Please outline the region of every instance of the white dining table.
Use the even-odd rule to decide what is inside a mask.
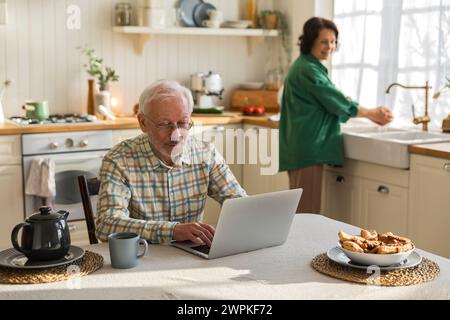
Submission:
[[[0,299],[203,299],[257,299],[389,299],[450,299],[450,260],[416,248],[421,255],[437,263],[440,268],[440,274],[435,280],[417,285],[397,287],[384,287],[352,283],[327,276],[316,271],[311,266],[311,259],[337,245],[337,233],[341,230],[351,234],[359,233],[360,228],[315,214],[296,214],[287,240],[283,245],[210,260],[204,259],[168,245],[150,245],[148,252],[139,262],[137,267],[130,269],[115,269],[111,267],[108,247],[106,243],[86,246],[84,249],[101,254],[104,258],[104,266],[99,270],[91,274],[66,281],[42,284],[12,285],[0,284]]]

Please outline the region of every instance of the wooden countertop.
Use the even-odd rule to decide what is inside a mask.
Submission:
[[[115,121],[111,121],[107,120],[96,123],[90,123],[71,125],[41,125],[19,126],[14,124],[8,123],[0,124],[0,135],[24,134],[35,133],[49,133],[56,132],[79,131],[99,130],[116,129],[130,129],[139,127],[136,118],[119,118]]]
[[[91,123],[71,125],[41,125],[19,126],[11,123],[7,123],[0,124],[0,135],[13,135],[18,134],[41,133],[76,131],[80,131],[118,129],[132,129],[139,128],[139,125],[135,117],[118,117],[116,121],[105,120],[98,123]],[[220,125],[240,123],[247,123],[274,128],[278,128],[278,122],[270,121],[266,119],[272,114],[269,114],[263,117],[253,117],[243,116],[238,112],[227,112],[220,115],[200,115],[196,114],[192,116],[194,124],[211,125]]]
[[[447,142],[443,143],[426,144],[418,145],[411,145],[408,147],[408,151],[412,154],[416,154],[428,156],[441,158],[450,160],[450,142]]]

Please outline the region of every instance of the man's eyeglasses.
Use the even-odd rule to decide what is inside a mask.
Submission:
[[[187,131],[191,129],[192,128],[194,124],[192,120],[192,119],[188,121],[183,121],[176,123],[167,122],[155,123],[154,121],[147,117],[156,127],[158,130],[166,132],[172,132],[177,129],[179,130],[183,130]]]

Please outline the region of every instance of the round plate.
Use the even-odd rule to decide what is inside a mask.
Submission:
[[[194,11],[195,7],[203,3],[203,1],[201,0],[181,0],[180,3],[180,19],[183,23],[186,26],[190,27],[194,27],[196,26],[194,20]]]
[[[75,246],[71,246],[68,253],[62,258],[58,260],[48,261],[33,261],[29,260],[24,254],[12,248],[0,252],[0,266],[19,269],[32,269],[47,268],[67,264],[80,258],[84,256],[85,252],[84,249]]]
[[[196,26],[201,27],[203,26],[202,23],[204,20],[208,20],[209,18],[208,14],[208,10],[214,10],[217,8],[212,5],[213,4],[207,3],[203,3],[199,4],[194,8],[193,17]]]
[[[249,27],[251,25],[252,21],[248,20],[238,20],[232,21],[234,20],[231,20],[223,22],[222,27],[227,28],[234,28],[245,29]]]
[[[357,264],[348,258],[340,247],[337,246],[327,251],[327,255],[331,260],[339,264],[350,267],[355,268],[367,270],[371,266],[368,266]],[[422,256],[415,251],[413,251],[406,260],[401,263],[388,266],[379,267],[381,271],[396,270],[394,269],[408,268],[413,267],[419,264],[422,260]]]

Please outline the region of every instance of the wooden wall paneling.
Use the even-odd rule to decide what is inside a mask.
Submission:
[[[3,87],[4,81],[9,79],[13,82],[11,84],[7,89],[3,97],[3,106],[5,114],[7,109],[12,108],[19,110],[20,106],[17,98],[18,96],[18,88],[17,49],[17,42],[11,31],[16,29],[16,2],[8,4],[8,18],[9,22],[7,26],[0,26],[0,87]]]
[[[157,39],[151,39],[153,40],[147,42],[144,52],[145,58],[145,87],[146,87],[156,80],[157,70],[157,66],[158,64],[156,55],[157,55],[156,47],[155,44],[155,40]]]
[[[43,86],[44,78],[44,71],[43,64],[44,60],[43,45],[43,38],[44,40],[42,25],[43,27],[42,4],[41,0],[28,0],[29,20],[28,28],[29,36],[29,51],[30,49],[29,64],[30,85],[29,99],[36,100],[41,100],[45,99]]]
[[[97,35],[101,28],[95,18],[95,14],[98,8],[101,8],[101,0],[94,6],[95,1],[89,0],[80,0],[81,18],[81,29],[77,32],[78,37],[75,47],[69,48],[76,56],[77,63],[73,64],[73,73],[75,74],[79,92],[78,91],[78,96],[72,107],[78,113],[82,114],[87,112],[87,101],[88,85],[87,81],[88,77],[84,65],[87,61],[86,55],[81,52],[78,48],[90,43],[95,47],[97,53],[103,57],[101,43]]]
[[[201,72],[199,64],[198,65],[199,60],[197,56],[199,51],[198,47],[199,47],[200,43],[199,42],[200,38],[191,37],[187,37],[185,38],[189,41],[189,45],[186,62],[189,68],[189,75],[194,73]],[[185,85],[189,85],[189,81],[188,83]]]
[[[122,90],[116,90],[119,92],[112,91],[125,106],[126,104],[126,98],[127,78],[125,72],[126,68],[125,53],[125,46],[132,46],[133,44],[134,36],[128,36],[121,34],[113,33],[112,42],[113,63],[112,64],[120,78],[119,83],[113,85],[113,88],[119,87],[121,88],[126,88]]]
[[[192,73],[192,68],[189,64],[192,58],[191,57],[190,42],[188,37],[179,37],[178,42],[178,50],[176,53],[176,58],[179,62],[178,67],[179,80],[186,86],[190,89],[190,76]]]
[[[135,84],[132,91],[132,95],[129,103],[122,106],[122,111],[124,112],[131,113],[133,109],[134,104],[138,103],[140,94],[147,85],[146,75],[147,63],[146,59],[146,55],[147,45],[141,55],[134,55],[134,74],[135,78],[134,80]]]
[[[18,77],[13,85],[18,87],[18,100],[22,103],[25,99],[29,98],[30,88],[30,71],[29,64],[31,53],[32,55],[29,45],[29,34],[28,25],[30,22],[28,15],[28,0],[18,0],[14,2],[16,9],[16,21],[17,33],[15,37],[18,51],[17,52],[18,59],[17,63],[18,69]],[[14,105],[6,105],[5,116],[10,116],[14,114],[22,115],[23,111],[16,111]],[[12,32],[8,25],[7,31],[8,33]]]
[[[2,87],[3,89],[3,84],[7,76],[6,64],[7,48],[7,43],[6,38],[7,40],[7,35],[5,26],[0,25],[0,91]]]
[[[42,35],[43,57],[43,94],[42,99],[48,100],[50,113],[54,113],[57,106],[55,103],[57,93],[54,88],[57,80],[57,73],[55,61],[56,60],[55,51],[56,42],[55,39],[56,35],[55,18],[55,2],[52,0],[42,0]]]
[[[66,38],[67,32],[67,27],[66,23],[67,19],[66,8],[66,1],[54,1],[54,13],[55,37],[54,44],[55,42],[54,53],[55,58],[53,62],[55,66],[55,81],[52,88],[48,90],[53,90],[55,95],[52,104],[54,109],[52,112],[62,113],[67,112],[71,109],[66,104],[69,87],[67,86],[66,76],[68,72],[68,57],[66,54],[67,42]]]
[[[65,14],[64,14],[66,22],[69,15],[67,15],[66,10],[69,5],[76,5],[80,8],[81,28],[79,29],[69,29],[65,22],[65,34],[62,35],[66,37],[66,50],[64,54],[67,58],[66,64],[67,66],[67,71],[65,81],[68,89],[66,92],[66,101],[64,101],[64,105],[58,106],[58,111],[63,112],[66,110],[71,110],[74,112],[79,112],[80,105],[81,83],[81,75],[83,71],[83,65],[85,61],[85,57],[76,48],[83,44],[82,38],[81,34],[86,27],[87,30],[86,22],[88,14],[88,9],[83,4],[84,1],[80,0],[76,1],[72,0],[67,0],[66,3]]]

